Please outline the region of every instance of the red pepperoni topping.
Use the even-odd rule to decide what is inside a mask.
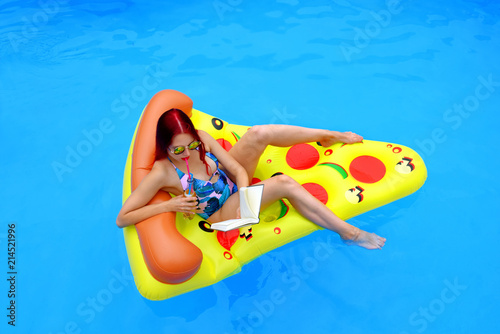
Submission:
[[[298,144],[291,147],[288,151],[286,155],[286,161],[289,166],[294,169],[299,170],[303,170],[311,168],[315,166],[320,159],[320,155],[318,151],[312,146],[308,144]]]
[[[239,231],[240,230],[236,229],[235,230],[231,230],[226,232],[220,231],[217,232],[217,237],[219,244],[223,247],[228,250],[232,249],[231,248],[238,239],[239,235]]]
[[[251,182],[252,186],[254,184],[256,184],[262,181],[258,178],[253,177]]]
[[[232,148],[232,144],[228,141],[226,139],[220,138],[216,140],[218,141],[217,142],[227,151],[228,151]]]
[[[383,178],[386,173],[386,168],[383,162],[377,158],[370,156],[358,156],[350,163],[349,169],[351,176],[360,182],[367,183],[375,183],[379,181]]]
[[[318,184],[314,183],[306,183],[302,185],[305,189],[324,204],[328,203],[328,194],[324,187]]]

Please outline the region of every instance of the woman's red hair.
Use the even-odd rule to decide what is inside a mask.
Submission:
[[[198,149],[200,159],[206,166],[207,170],[207,174],[209,174],[209,166],[205,159],[206,152],[205,147],[191,120],[182,110],[173,108],[163,113],[159,119],[157,124],[156,141],[155,161],[163,159],[168,157],[168,148],[171,144],[174,136],[180,134],[186,133],[192,135],[194,139],[202,142]]]

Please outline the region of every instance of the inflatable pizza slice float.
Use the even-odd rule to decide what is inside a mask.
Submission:
[[[249,228],[224,232],[210,230],[210,223],[197,216],[192,220],[184,219],[182,214],[166,213],[155,216],[135,225],[124,228],[125,241],[133,275],[138,289],[144,297],[153,300],[162,300],[213,284],[240,271],[242,266],[263,254],[322,228],[302,217],[286,200],[280,200],[261,212],[261,222]],[[413,150],[405,146],[368,140],[350,145],[339,143],[324,148],[318,143],[307,143],[285,148],[268,147],[261,158],[254,177],[254,183],[280,173],[286,174],[292,177],[343,220],[351,218],[411,194],[420,188],[426,180],[427,172],[422,158]],[[124,175],[123,202],[149,171],[154,160],[156,122],[163,112],[172,108],[181,109],[189,115],[196,128],[208,132],[228,151],[250,127],[231,124],[192,108],[192,100],[182,93],[172,90],[164,90],[156,94],[145,108],[130,147]],[[150,203],[169,199],[170,195],[160,191]]]

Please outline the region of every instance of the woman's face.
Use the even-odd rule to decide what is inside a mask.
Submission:
[[[184,133],[176,135],[172,138],[172,142],[168,148],[168,152],[170,159],[174,159],[179,161],[186,158],[189,158],[192,153],[198,151],[188,149],[188,146],[195,141],[194,137],[190,134]],[[176,147],[183,147],[184,151],[180,154],[177,155],[173,153]]]

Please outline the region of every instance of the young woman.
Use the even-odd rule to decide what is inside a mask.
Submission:
[[[253,176],[260,157],[268,145],[286,147],[308,142],[320,142],[322,146],[327,147],[337,142],[350,143],[361,142],[362,136],[349,132],[340,132],[283,125],[263,125],[251,127],[228,152],[213,138],[206,132],[195,129],[189,117],[179,109],[170,109],[159,118],[156,136],[156,153],[155,162],[150,173],[146,176],[124,204],[117,218],[117,226],[123,227],[137,223],[163,212],[197,213],[211,223],[239,217],[239,199],[237,188],[248,186]],[[265,185],[261,206],[262,210],[279,199],[286,198],[298,212],[311,221],[325,228],[336,232],[347,244],[354,244],[369,249],[379,249],[384,246],[386,239],[359,229],[343,221],[299,184],[289,176],[278,175],[261,182]],[[194,179],[194,188],[198,197],[181,196],[188,185],[188,173],[185,159],[188,159],[190,171]],[[175,195],[172,199],[159,204],[148,204],[160,189]]]

